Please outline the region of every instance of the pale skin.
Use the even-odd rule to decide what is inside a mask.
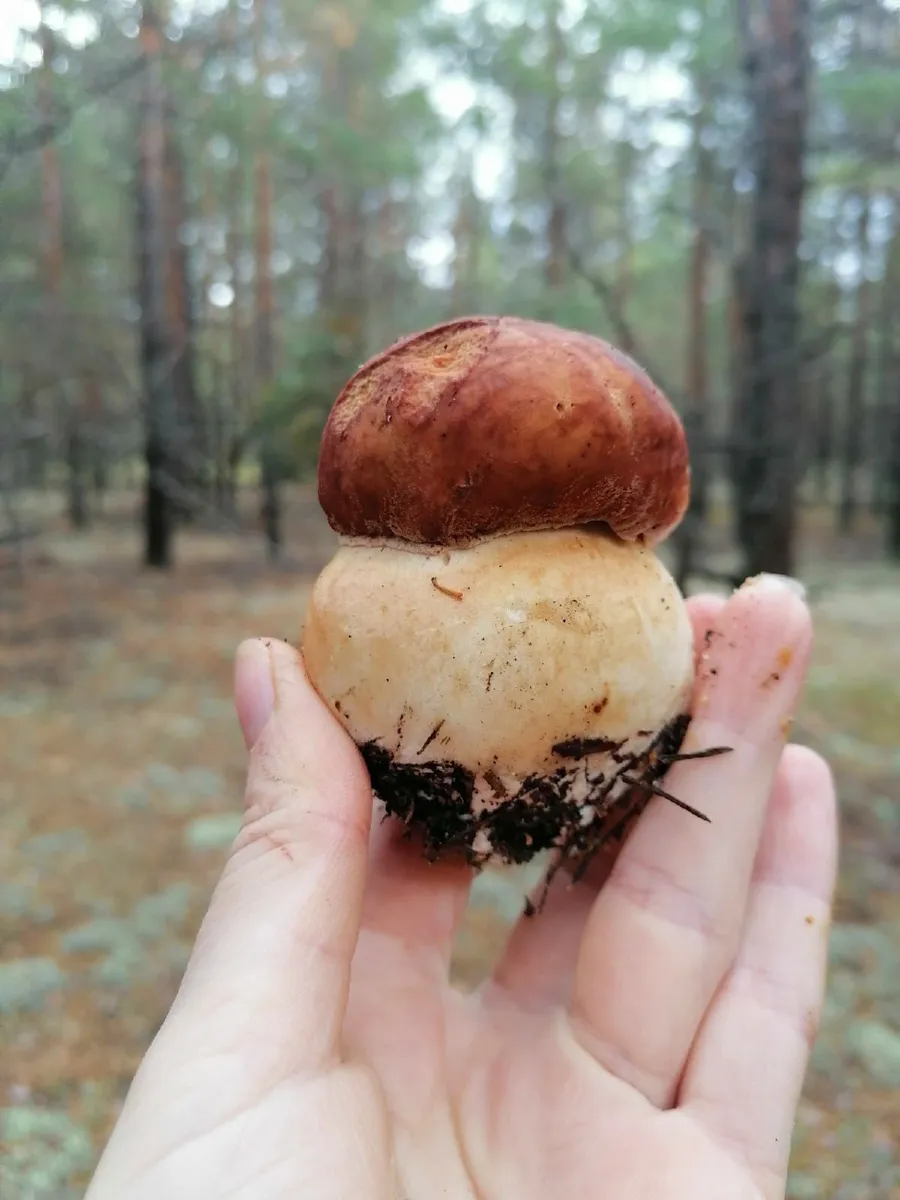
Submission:
[[[728,744],[731,754],[673,766],[665,787],[712,817],[710,825],[654,798],[613,866],[574,885],[560,872],[541,915],[520,920],[486,984],[473,994],[460,994],[448,982],[451,947],[465,904],[471,874],[459,864],[429,865],[373,810],[367,775],[354,746],[309,686],[298,653],[282,642],[251,641],[237,654],[236,703],[249,755],[245,824],[215,891],[178,996],[141,1066],[88,1193],[88,1200],[222,1200],[473,1200],[773,1200],[784,1196],[792,1126],[821,1004],[836,855],[835,799],[829,769],[812,751],[785,743],[810,656],[811,628],[804,601],[785,583],[765,577],[723,602],[706,596],[691,601],[700,668],[686,750]]]

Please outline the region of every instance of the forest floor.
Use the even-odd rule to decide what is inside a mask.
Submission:
[[[24,582],[0,565],[0,1132],[1,1200],[66,1200],[81,1194],[134,1070],[170,1003],[198,923],[239,818],[245,756],[230,701],[235,645],[247,635],[270,634],[296,640],[311,581],[334,545],[309,489],[291,495],[287,526],[288,560],[277,570],[265,566],[258,536],[188,532],[180,536],[176,568],[166,576],[139,571],[135,496],[114,496],[91,531],[73,536],[55,516],[26,554]],[[815,658],[795,735],[827,753],[840,781],[843,844],[827,1008],[795,1129],[790,1196],[796,1200],[900,1200],[900,757],[900,574],[878,564],[872,535],[836,543],[821,519],[806,522],[804,576],[810,584],[817,629]],[[499,874],[480,880],[455,957],[454,972],[467,985],[479,979],[521,903],[522,879]]]

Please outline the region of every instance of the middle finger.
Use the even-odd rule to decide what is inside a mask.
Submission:
[[[568,1004],[586,920],[620,850],[619,841],[601,848],[584,873],[575,881],[566,868],[557,872],[545,897],[543,881],[537,885],[531,897],[533,903],[544,902],[539,916],[520,916],[494,969],[492,983],[514,999],[520,1006],[533,1007]],[[693,596],[687,603],[693,631],[696,669],[700,669],[706,641],[725,603],[725,599],[712,595]],[[635,824],[636,812],[629,819],[628,826]]]

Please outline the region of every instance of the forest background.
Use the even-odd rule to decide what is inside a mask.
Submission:
[[[77,1196],[142,1052],[167,1007],[238,814],[243,763],[229,700],[230,662],[239,637],[262,632],[297,638],[309,584],[334,547],[314,497],[317,436],[333,398],[354,367],[398,335],[465,312],[516,313],[605,335],[646,367],[681,411],[692,444],[692,510],[664,552],[685,590],[724,589],[761,568],[798,574],[809,586],[818,642],[797,736],[826,752],[840,779],[844,847],[826,1016],[797,1124],[791,1197],[848,1200],[900,1197],[900,874],[900,264],[900,2],[893,0],[9,0],[0,13],[0,1016],[0,1196]],[[461,983],[475,982],[521,900],[522,877],[493,872],[480,879],[455,961]]]

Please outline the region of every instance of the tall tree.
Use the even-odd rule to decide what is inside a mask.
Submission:
[[[166,250],[165,271],[167,333],[172,357],[171,376],[175,399],[178,436],[176,445],[177,461],[172,464],[173,472],[177,467],[177,486],[172,504],[179,519],[190,520],[194,515],[203,478],[205,457],[203,416],[196,384],[194,299],[185,236],[189,221],[184,166],[177,131],[178,118],[171,91],[167,91],[164,130],[164,209]]]
[[[705,129],[708,118],[705,91],[701,86],[692,133],[693,148],[692,161],[693,175],[691,191],[691,229],[688,276],[688,324],[686,344],[685,383],[686,395],[684,421],[692,459],[692,481],[689,505],[678,539],[677,582],[683,591],[687,589],[689,579],[694,569],[699,537],[707,515],[711,449],[709,444],[708,387],[708,297],[711,254],[709,225],[711,208],[711,156],[704,144]]]
[[[880,385],[880,403],[886,447],[882,468],[884,472],[887,516],[887,549],[891,558],[900,562],[900,190],[892,195],[892,213],[893,229],[887,257],[883,282]]]
[[[48,140],[41,149],[41,200],[46,327],[50,343],[54,349],[50,362],[64,360],[63,345],[66,326],[63,295],[64,267],[63,187],[59,148],[55,141]],[[60,375],[52,381],[51,386],[57,397],[65,459],[67,466],[67,491],[69,520],[74,529],[82,529],[88,524],[84,415],[77,391],[78,383],[66,380],[64,366]],[[39,20],[39,35],[42,59],[39,75],[40,110],[45,123],[52,124],[55,114],[53,61],[55,53],[54,34],[47,22],[44,3],[38,4]]]
[[[816,497],[819,503],[828,501],[832,466],[835,460],[838,440],[836,394],[836,376],[838,372],[838,358],[835,347],[840,315],[842,293],[837,279],[830,273],[821,288],[821,302],[816,311],[822,324],[831,331],[827,342],[809,363],[805,377],[806,386],[804,390],[806,420],[809,433],[809,457],[814,476]]]
[[[886,512],[892,490],[891,477],[900,465],[900,459],[895,459],[892,447],[895,423],[900,422],[900,315],[900,189],[889,192],[890,208],[890,233],[884,255],[884,268],[880,291],[878,309],[877,352],[872,456],[874,460],[873,509],[878,515]]]
[[[136,206],[139,295],[141,319],[141,368],[145,429],[146,490],[145,497],[145,564],[153,568],[168,568],[172,563],[174,514],[171,496],[173,478],[177,478],[177,403],[173,381],[173,353],[167,316],[166,269],[168,258],[166,211],[166,92],[163,74],[164,14],[160,0],[143,0],[138,38],[143,65],[138,113],[138,135],[137,202]]]
[[[872,288],[868,277],[871,200],[869,194],[859,194],[855,199],[858,211],[855,242],[858,265],[858,276],[855,291],[855,313],[844,410],[844,422],[841,452],[841,492],[839,512],[839,526],[843,533],[850,533],[854,526],[859,504],[858,477],[866,424],[866,380]]]
[[[708,431],[708,312],[711,257],[710,234],[710,216],[712,209],[712,157],[704,142],[708,113],[705,95],[701,91],[693,131],[692,224],[689,275],[689,302],[686,381],[687,401],[686,416],[697,448],[692,489],[692,503],[697,517],[702,521],[706,518],[709,451],[706,443]]]
[[[748,158],[754,181],[748,255],[744,263],[743,362],[734,422],[734,471],[738,537],[744,553],[744,571],[748,576],[767,571],[789,575],[795,570],[795,533],[800,381],[799,247],[805,180],[805,160],[808,111],[809,29],[808,0],[739,0],[738,10],[750,115]]]

